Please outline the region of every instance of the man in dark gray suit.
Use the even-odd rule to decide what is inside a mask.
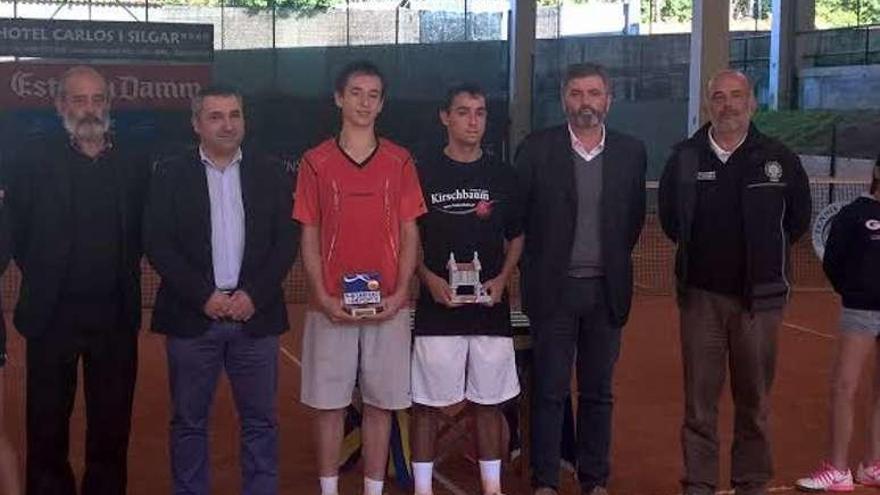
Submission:
[[[646,155],[642,141],[606,128],[604,123],[611,104],[611,81],[603,66],[587,63],[568,66],[560,87],[567,123],[530,134],[517,151],[516,164],[525,207],[525,248],[521,264],[524,309],[531,321],[534,347],[535,383],[531,432],[533,481],[536,495],[555,495],[559,481],[560,446],[564,403],[570,386],[571,368],[576,356],[578,391],[577,444],[578,477],[584,494],[604,495],[609,475],[613,370],[619,353],[621,330],[627,319],[632,298],[632,266],[630,256],[644,223]]]

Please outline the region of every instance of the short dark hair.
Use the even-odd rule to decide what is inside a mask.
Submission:
[[[449,88],[442,102],[441,110],[448,113],[452,108],[453,101],[459,94],[467,94],[473,97],[481,97],[486,99],[486,95],[482,87],[475,83],[467,82],[463,83],[457,84]]]
[[[610,94],[612,89],[612,85],[610,77],[604,66],[596,63],[585,62],[581,63],[572,64],[567,67],[561,82],[561,88],[563,91],[572,80],[588,77],[597,77],[601,78],[606,89],[606,93]]]
[[[375,76],[380,80],[382,88],[381,95],[384,97],[386,93],[387,83],[385,76],[375,64],[369,61],[363,60],[359,60],[350,63],[343,67],[337,75],[334,82],[334,89],[337,94],[343,94],[346,86],[352,76],[359,75],[364,75]]]
[[[243,108],[243,98],[239,90],[230,86],[214,85],[210,85],[200,89],[198,93],[191,99],[191,105],[192,117],[194,118],[198,117],[203,107],[204,99],[208,97],[233,97],[237,99],[239,104]]]

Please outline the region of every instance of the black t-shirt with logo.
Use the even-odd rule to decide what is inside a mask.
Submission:
[[[499,274],[505,259],[504,242],[520,235],[522,230],[513,168],[484,153],[476,162],[459,163],[440,152],[434,160],[420,161],[419,174],[428,212],[418,219],[425,266],[444,280],[448,280],[448,263],[452,252],[457,263],[470,263],[477,251],[481,267],[480,280],[486,282]],[[415,319],[415,334],[423,336],[434,335],[511,335],[508,294],[504,295],[502,302],[491,307],[480,304],[468,304],[455,308],[449,308],[433,301],[429,290],[423,284],[418,298]]]

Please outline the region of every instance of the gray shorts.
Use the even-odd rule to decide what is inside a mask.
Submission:
[[[376,323],[362,324],[335,324],[319,311],[307,311],[305,317],[302,358],[301,402],[315,409],[328,410],[344,408],[351,403],[353,388],[357,385],[364,403],[381,409],[392,410],[405,409],[411,406],[410,375],[410,360],[411,344],[410,313],[409,309],[403,309],[389,320]]]
[[[839,326],[841,331],[846,332],[852,332],[865,333],[875,337],[880,336],[880,311],[862,310],[842,307]]]

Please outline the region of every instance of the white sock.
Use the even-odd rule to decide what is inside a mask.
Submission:
[[[337,476],[324,477],[320,477],[321,495],[338,495],[338,481],[339,477]]]
[[[500,477],[501,473],[501,459],[496,459],[494,460],[480,460],[479,463],[482,485],[484,494],[488,495],[501,494],[501,481]]]
[[[433,462],[412,462],[412,466],[415,491],[415,495],[432,495],[432,480]]]
[[[370,478],[365,476],[364,479],[364,495],[383,495],[384,480],[374,480]]]

